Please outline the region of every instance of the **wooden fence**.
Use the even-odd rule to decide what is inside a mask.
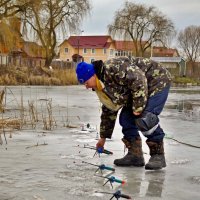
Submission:
[[[40,67],[44,66],[45,62],[45,59],[41,58],[32,58],[30,57],[26,58],[19,56],[12,56],[8,55],[0,54],[0,67],[3,66],[9,66],[26,67]]]
[[[188,62],[186,66],[186,77],[189,77],[194,78],[200,80],[200,62],[192,63],[193,62]]]
[[[19,56],[12,56],[8,55],[0,54],[0,67],[3,66],[11,66],[24,67],[28,67],[32,68],[37,67],[43,67],[45,64],[45,59],[41,58],[36,58],[26,57],[26,58]],[[52,61],[51,66],[53,68],[62,69],[66,69],[75,68],[76,64],[73,62],[68,61],[64,61],[57,59],[56,59]]]
[[[76,64],[75,62],[68,61],[58,60],[60,59],[56,59],[52,61],[51,66],[53,69],[68,69],[75,68]]]

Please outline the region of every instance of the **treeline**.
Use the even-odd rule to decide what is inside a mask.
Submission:
[[[45,50],[46,57],[45,60],[45,66],[50,66],[52,60],[56,55],[56,50],[58,42],[58,36],[62,34],[65,36],[73,32],[80,33],[80,26],[85,16],[92,10],[92,1],[86,0],[69,0],[71,1],[60,0],[0,0],[0,22],[4,21],[6,24],[6,19],[12,16],[20,18],[22,25],[22,36],[29,39],[33,39],[42,45]],[[148,6],[144,4],[138,4],[133,2],[125,1],[124,5],[120,9],[116,11],[113,17],[113,21],[108,26],[108,34],[111,34],[113,38],[117,37],[126,40],[133,41],[136,56],[143,56],[146,50],[155,45],[170,47],[172,41],[175,37],[177,45],[180,49],[181,55],[188,61],[197,62],[200,58],[200,27],[192,25],[177,33],[173,21],[157,8],[153,6]],[[6,30],[2,30],[0,26],[0,42],[7,42],[4,36]]]

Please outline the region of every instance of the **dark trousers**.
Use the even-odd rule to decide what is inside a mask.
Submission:
[[[131,140],[138,136],[139,136],[138,129],[135,123],[135,120],[137,116],[134,115],[131,107],[123,107],[120,114],[119,119],[120,124],[122,127],[122,131],[124,135],[124,138],[128,140]],[[157,93],[153,96],[148,99],[147,104],[143,112],[151,112],[157,115],[158,116],[161,112],[162,111],[168,96],[169,90],[170,87],[168,86],[161,91]],[[163,130],[159,125],[155,131],[150,135],[146,136],[147,137],[149,141],[153,141],[157,142],[162,141],[165,135],[164,131]]]

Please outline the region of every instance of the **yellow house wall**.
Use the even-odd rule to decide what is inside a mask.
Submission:
[[[59,58],[64,61],[68,61],[67,60],[71,61],[72,59],[72,55],[78,52],[76,52],[76,49],[75,49],[66,41],[60,46],[60,48],[59,53],[60,51],[60,56]],[[65,52],[65,48],[68,48],[68,52]]]
[[[111,44],[109,48],[106,49],[106,54],[104,54],[103,48],[95,48],[95,53],[92,53],[92,49],[91,48],[87,48],[87,53],[84,53],[84,52],[83,48],[79,48],[79,55],[83,56],[84,57],[84,61],[90,63],[92,59],[97,60],[102,60],[104,61],[110,58],[115,57],[115,48],[114,44]],[[60,47],[60,59],[64,61],[68,60],[71,61],[72,59],[72,55],[74,54],[78,54],[78,50],[77,48],[73,48],[66,40]],[[113,51],[113,55],[110,54],[111,48]],[[65,49],[66,48],[68,48],[68,52],[66,54]],[[110,41],[112,40],[108,39],[109,42],[112,42]]]

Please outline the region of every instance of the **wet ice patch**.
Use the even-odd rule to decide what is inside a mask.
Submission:
[[[192,120],[190,121],[196,121],[200,119],[200,111],[196,110],[184,110],[183,113],[183,119],[190,120],[188,121]]]
[[[69,157],[66,155],[61,155],[60,158],[63,159],[67,159]]]
[[[77,139],[74,141],[81,143],[91,143],[97,141],[94,139]]]
[[[0,181],[0,185],[1,184],[7,185],[8,183],[8,185],[13,184],[16,182],[13,180],[1,179]]]
[[[91,139],[91,136],[85,135],[80,135],[79,134],[78,139]]]
[[[76,196],[89,196],[90,192],[91,191],[83,191],[83,188],[82,187],[78,189],[76,188],[74,188],[68,189],[68,193],[73,195]]]
[[[8,197],[8,194],[4,193],[1,192],[0,197],[1,200],[10,200],[15,199],[15,196],[11,196],[9,195]]]
[[[44,200],[46,199],[38,195],[34,195],[33,198],[37,200]]]
[[[103,197],[105,195],[102,193],[95,192],[90,196]]]
[[[171,141],[167,144],[175,146],[180,145],[178,142],[174,141]]]
[[[91,124],[87,123],[88,124],[82,124],[81,127],[82,132],[83,131],[96,132],[97,132],[97,128],[93,127]]]
[[[80,125],[80,129],[75,130],[71,131],[71,133],[78,134],[91,134],[92,133],[98,135],[99,134],[97,130],[98,129],[92,126],[88,123],[86,124],[82,124]]]
[[[81,131],[83,130],[75,130],[70,132],[74,134],[80,135],[85,134],[89,134],[90,132],[85,130]],[[75,136],[76,136],[77,135],[75,135]]]
[[[68,159],[79,160],[85,158],[83,159],[88,159],[86,158],[90,159],[92,157],[88,155],[78,154],[73,154],[71,155],[60,155],[60,158],[63,159]]]
[[[190,160],[186,159],[177,159],[173,161],[171,161],[171,164],[181,165],[186,164],[190,162]]]
[[[200,176],[194,176],[189,179],[194,183],[200,184]]]

